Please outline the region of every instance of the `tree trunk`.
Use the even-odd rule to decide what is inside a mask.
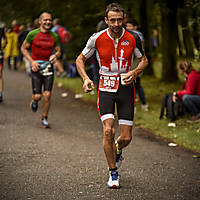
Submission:
[[[166,5],[167,6],[162,9],[162,56],[163,54],[162,61],[162,80],[166,82],[176,81],[178,79],[177,72],[176,63],[177,65],[177,53],[176,53],[178,33],[177,26],[177,16],[176,18],[177,6],[175,2],[171,3],[170,1],[166,1]]]
[[[144,36],[144,45],[145,53],[148,59],[149,63],[149,64],[145,71],[145,74],[152,75],[154,74],[151,60],[152,59],[151,54],[152,51],[151,46],[151,30],[150,26],[151,20],[151,15],[150,13],[152,9],[152,0],[142,0],[140,4],[140,19],[142,32]]]

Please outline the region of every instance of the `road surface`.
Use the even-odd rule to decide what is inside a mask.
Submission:
[[[49,115],[49,121],[52,125],[52,129],[42,129],[40,123],[41,107],[42,103],[40,101],[38,112],[34,114],[29,107],[29,103],[31,96],[31,82],[29,77],[22,71],[9,71],[5,69],[4,73],[5,82],[4,102],[0,104],[0,200],[68,200],[77,199],[86,200],[90,199],[117,200],[128,200],[132,199],[139,200],[200,200],[200,159],[193,157],[194,153],[179,147],[169,147],[167,141],[161,140],[144,130],[137,128],[133,129],[133,141],[123,152],[125,159],[120,170],[120,179],[121,189],[118,190],[106,188],[108,177],[107,167],[102,146],[102,128],[97,111],[96,106],[88,104],[74,98],[74,93],[68,92],[68,97],[62,98],[61,94],[66,91],[62,88],[54,87],[52,98],[52,106]]]

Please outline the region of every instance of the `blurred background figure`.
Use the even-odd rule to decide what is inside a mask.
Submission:
[[[152,32],[152,36],[151,41],[152,39],[151,43],[152,41],[152,61],[154,62],[157,56],[158,52],[159,41],[158,38],[158,33],[157,29],[153,29]]]
[[[67,43],[70,41],[72,36],[70,32],[66,30],[66,28],[62,26],[61,26],[59,18],[55,18],[53,21],[53,29],[52,27],[51,31],[54,32],[58,35],[60,40],[61,54],[60,58],[56,61],[54,65],[58,71],[57,75],[62,78],[63,77],[67,75],[67,63],[65,54],[66,48]]]
[[[33,29],[39,28],[40,26],[39,22],[39,18],[36,18],[33,23]]]
[[[7,44],[7,39],[5,33],[5,25],[0,19],[0,102],[4,101],[3,100],[3,70],[4,58],[4,54],[3,50]]]
[[[19,31],[19,26],[16,19],[12,21],[11,25],[13,29],[14,32],[19,33],[20,29]]]
[[[18,46],[19,50],[20,50],[22,45],[27,35],[33,28],[32,29],[32,25],[33,24],[29,23],[28,22],[27,27],[26,29],[24,25],[20,25],[20,31],[18,35]],[[22,63],[24,60],[25,64],[26,72],[30,77],[31,73],[31,67],[29,61],[25,58],[21,52],[22,51],[19,51],[19,54],[17,62],[18,67],[22,66]]]
[[[148,111],[148,105],[146,104],[146,100],[144,90],[141,84],[141,80],[140,77],[142,75],[137,76],[135,84],[136,95],[136,99],[138,94],[142,105],[141,104],[141,108],[145,111]],[[142,33],[138,30],[139,26],[137,21],[135,20],[127,20],[126,25],[126,29],[132,34],[137,34],[142,42],[143,45],[144,42],[144,38]],[[135,58],[134,63],[137,62]]]
[[[7,45],[5,49],[5,58],[7,59],[8,67],[11,71],[12,67],[12,64],[15,71],[16,69],[17,71],[17,56],[19,55],[18,42],[18,36],[16,32],[14,32],[12,27],[8,27],[7,31],[6,32],[7,41]]]

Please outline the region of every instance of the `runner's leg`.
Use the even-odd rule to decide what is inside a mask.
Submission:
[[[51,100],[51,92],[53,87],[54,77],[55,76],[52,75],[48,76],[43,76],[44,86],[44,90],[43,95],[44,99],[43,103],[42,114],[43,117],[47,117],[48,116],[49,108],[50,110]]]
[[[132,126],[131,126],[120,124],[119,126],[120,132],[120,136],[117,138],[118,148],[120,150],[125,147],[131,142],[132,138]]]
[[[37,102],[41,100],[42,94],[41,90],[43,81],[42,78],[42,76],[38,73],[40,72],[32,72],[32,93],[33,91],[32,100],[33,100]]]
[[[105,154],[109,168],[110,169],[114,169],[116,166],[116,149],[114,141],[115,133],[113,126],[114,128],[114,119],[107,119],[103,121],[104,136],[103,139],[103,146]]]
[[[49,108],[50,110],[51,100],[51,92],[49,91],[44,91],[43,94],[44,99],[43,100],[42,117],[43,116],[44,117],[48,116]]]

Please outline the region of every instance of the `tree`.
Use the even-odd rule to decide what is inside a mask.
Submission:
[[[168,82],[175,81],[178,79],[176,66],[177,64],[177,55],[176,51],[177,45],[178,32],[177,25],[177,17],[178,1],[167,1],[167,0],[161,4],[162,22],[162,26],[161,24],[162,30],[162,80]]]
[[[151,20],[152,20],[151,16],[151,11],[153,7],[153,0],[142,0],[140,3],[140,16],[139,14],[141,25],[142,33],[144,34],[145,44],[144,49],[145,47],[145,52],[149,62],[149,64],[146,70],[144,71],[149,75],[153,75],[153,69],[151,61],[151,54],[152,50],[151,39]]]
[[[191,17],[190,17],[192,13],[191,14],[191,9],[187,8],[189,7],[179,8],[179,21],[182,28],[183,40],[184,45],[186,53],[186,57],[189,58],[194,58],[194,43],[192,33],[192,28],[189,24]]]

